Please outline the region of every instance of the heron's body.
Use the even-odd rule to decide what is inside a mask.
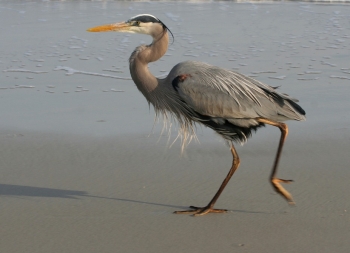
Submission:
[[[291,119],[298,120],[303,120],[304,118],[302,109],[295,102],[295,100],[284,94],[277,93],[275,89],[269,86],[263,84],[253,79],[238,73],[199,62],[187,61],[176,65],[164,81],[167,83],[172,79],[172,85],[178,94],[181,100],[185,102],[194,112],[198,118],[199,122],[212,128],[228,140],[237,140],[244,142],[250,135],[250,130],[264,125],[256,119],[265,118],[275,121],[283,121]],[[160,80],[161,85],[164,80]]]
[[[278,93],[276,89],[239,73],[210,65],[201,62],[189,61],[182,62],[173,67],[166,78],[158,79],[150,73],[147,64],[155,61],[162,57],[167,50],[169,42],[167,28],[159,19],[147,14],[143,14],[135,17],[124,23],[115,24],[93,28],[89,31],[100,31],[113,30],[125,32],[136,32],[148,34],[153,37],[153,43],[147,46],[143,45],[136,48],[129,59],[131,76],[139,90],[154,107],[157,114],[163,114],[166,118],[173,117],[179,122],[184,144],[195,134],[193,124],[200,123],[211,128],[229,142],[233,156],[233,164],[229,173],[219,190],[210,203],[205,208],[194,208],[190,211],[185,211],[185,213],[191,212],[197,215],[213,212],[224,212],[213,208],[214,204],[232,175],[239,165],[239,159],[236,151],[231,141],[245,142],[251,135],[251,131],[267,124],[279,127],[282,133],[280,143],[271,177],[271,181],[276,191],[292,203],[292,196],[278,183],[291,181],[275,178],[279,159],[284,141],[288,132],[288,127],[281,121],[290,120],[305,120],[305,112],[296,102],[298,101],[285,94]]]

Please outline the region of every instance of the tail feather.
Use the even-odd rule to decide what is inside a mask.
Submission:
[[[292,100],[287,100],[289,103],[293,108],[294,109],[300,114],[304,116],[306,115],[306,112],[300,107],[302,106],[300,106]]]

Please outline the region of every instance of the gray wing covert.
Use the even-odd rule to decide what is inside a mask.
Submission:
[[[259,117],[263,117],[278,121],[289,119],[303,120],[302,112],[297,112],[293,106],[295,100],[287,95],[278,93],[271,87],[241,74],[199,62],[183,62],[174,67],[174,71],[172,75],[176,75],[177,80],[172,84],[176,83],[176,89],[181,98],[194,110],[203,115],[209,116],[218,120],[225,119],[233,123],[245,127],[258,124],[254,119]]]

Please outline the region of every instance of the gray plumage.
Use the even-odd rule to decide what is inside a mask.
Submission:
[[[199,123],[211,128],[224,138],[229,143],[233,157],[233,161],[231,169],[218,191],[208,205],[204,207],[191,207],[195,210],[176,213],[193,213],[198,216],[211,212],[224,212],[224,209],[213,209],[214,204],[240,163],[239,158],[232,141],[244,142],[251,136],[251,132],[267,124],[278,127],[281,131],[281,137],[275,161],[270,179],[274,189],[286,199],[289,203],[293,203],[292,196],[279,184],[291,182],[291,180],[279,179],[275,177],[282,148],[288,132],[288,126],[281,121],[292,120],[305,120],[305,111],[297,104],[297,100],[285,94],[279,93],[275,88],[239,73],[200,62],[190,61],[182,62],[173,67],[166,78],[158,79],[149,72],[148,63],[156,61],[164,55],[167,50],[169,41],[168,31],[172,34],[168,28],[157,18],[148,14],[142,14],[134,17],[125,22],[95,27],[87,30],[93,32],[112,31],[147,34],[152,36],[153,42],[149,45],[138,46],[131,55],[129,60],[131,76],[137,87],[145,97],[148,102],[153,105],[157,116],[163,115],[166,120],[175,119],[179,124],[183,147],[195,136],[195,124]]]
[[[201,62],[187,61],[178,64],[171,70],[167,78],[163,80],[158,80],[159,85],[165,85],[172,80],[174,86],[174,77],[185,75],[189,76],[182,82],[177,82],[176,87],[177,94],[195,113],[205,116],[205,121],[213,121],[216,125],[217,129],[213,128],[224,138],[228,140],[238,140],[241,142],[245,142],[249,136],[245,134],[251,128],[262,126],[256,119],[263,117],[276,121],[283,121],[291,119],[296,120],[305,120],[305,112],[296,104],[297,100],[292,98],[285,94],[278,93],[276,89],[236,72],[209,65]],[[193,121],[202,123],[210,127],[212,127],[195,114]],[[221,132],[220,129],[229,129],[232,124],[232,131]]]
[[[193,123],[201,123],[213,129],[226,140],[244,143],[251,135],[251,131],[265,125],[255,120],[261,117],[276,121],[295,120],[305,120],[305,113],[301,107],[296,104],[297,100],[285,94],[278,93],[276,89],[239,73],[200,62],[190,61],[182,62],[173,67],[168,76],[164,79],[150,78],[148,68],[142,67],[143,72],[141,76],[135,62],[140,53],[150,50],[151,46],[139,46],[132,54],[129,60],[131,76],[139,89],[154,107],[157,115],[162,114],[166,120],[175,117],[180,124],[180,132],[184,147],[195,133]],[[144,82],[148,79],[156,85],[151,90]],[[187,76],[182,82],[176,79],[182,76]],[[162,42],[157,39],[152,46]],[[161,38],[167,43],[166,34]]]

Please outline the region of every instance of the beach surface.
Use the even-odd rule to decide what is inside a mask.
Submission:
[[[198,3],[154,2],[0,1],[1,34],[0,55],[0,204],[0,252],[169,252],[247,252],[256,253],[327,252],[348,253],[350,246],[350,112],[350,4],[282,3]],[[175,123],[170,130],[164,130],[162,121],[154,123],[154,112],[131,80],[128,67],[128,58],[135,47],[142,43],[150,43],[152,39],[143,35],[108,33],[87,33],[87,28],[108,23],[120,22],[142,13],[150,13],[162,20],[175,35],[167,53],[160,61],[150,64],[151,71],[157,76],[165,75],[176,63],[186,60],[197,60],[240,72],[272,86],[279,86],[280,91],[299,99],[308,119],[303,122],[288,122],[289,132],[280,163],[278,177],[295,180],[286,187],[297,203],[293,208],[274,192],[268,180],[280,136],[279,129],[269,126],[260,130],[244,145],[236,145],[242,163],[217,202],[216,207],[229,209],[227,214],[211,214],[200,217],[172,214],[178,210],[185,210],[189,205],[205,206],[216,192],[231,166],[232,158],[229,149],[220,138],[209,129],[197,127],[198,141],[193,141],[182,154]]]

